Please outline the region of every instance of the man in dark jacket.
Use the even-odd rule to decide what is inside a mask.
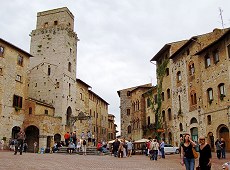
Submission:
[[[18,151],[19,146],[20,148],[19,150],[20,154],[21,155],[22,155],[23,145],[24,141],[26,137],[25,133],[21,128],[20,130],[17,134],[17,144],[15,146],[15,151],[14,155],[16,155]]]
[[[114,157],[117,157],[118,151],[118,150],[120,143],[118,139],[116,138],[112,145],[113,147],[113,151]]]

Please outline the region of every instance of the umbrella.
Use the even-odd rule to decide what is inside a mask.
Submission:
[[[112,140],[108,142],[108,144],[112,144],[115,140]],[[120,141],[123,139],[118,139]],[[128,142],[126,139],[125,142]]]
[[[134,143],[145,143],[149,141],[148,139],[143,139],[145,138],[134,141]]]

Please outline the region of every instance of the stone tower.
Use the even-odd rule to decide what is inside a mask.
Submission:
[[[77,115],[75,107],[76,107],[76,68],[77,46],[78,39],[77,35],[74,31],[74,17],[72,13],[66,7],[60,8],[37,13],[37,20],[36,29],[31,32],[31,41],[30,52],[33,56],[30,61],[29,82],[29,97],[48,104],[52,105],[55,109],[55,117],[62,117],[62,121],[63,131],[68,129],[68,125],[70,125],[70,115]]]

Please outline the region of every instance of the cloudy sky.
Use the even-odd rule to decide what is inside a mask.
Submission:
[[[75,17],[75,30],[80,40],[78,44],[78,52],[77,77],[83,80],[93,88],[92,90],[109,103],[109,113],[116,115],[116,123],[120,126],[119,99],[117,91],[126,88],[148,83],[156,84],[155,65],[150,63],[150,59],[167,43],[184,39],[188,39],[192,36],[209,32],[216,28],[230,27],[230,0],[130,0],[37,0],[33,1],[29,0],[13,0],[1,2],[1,7],[0,14],[1,18],[0,27],[0,37],[13,44],[29,52],[30,46],[30,39],[29,34],[36,26],[36,20],[37,12],[63,7],[68,7]],[[222,25],[219,8],[222,10],[223,21],[224,25]]]

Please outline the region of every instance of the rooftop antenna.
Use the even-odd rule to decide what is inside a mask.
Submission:
[[[224,25],[222,13],[223,13],[223,10],[219,7],[220,16],[221,20],[221,23],[224,30]]]

